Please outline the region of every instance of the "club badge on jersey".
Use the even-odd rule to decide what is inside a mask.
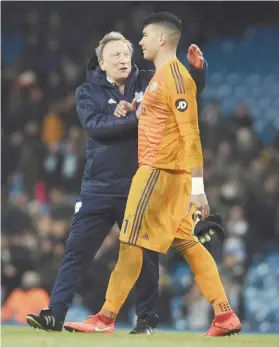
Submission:
[[[143,91],[139,91],[141,92],[135,92],[134,97],[135,99],[136,97],[137,103],[138,103],[142,102],[144,94]]]
[[[152,83],[150,87],[150,91],[152,92],[157,88],[158,84],[159,83],[155,81],[155,82]]]

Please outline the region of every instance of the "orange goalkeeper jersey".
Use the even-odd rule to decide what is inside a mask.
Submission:
[[[157,69],[145,92],[143,100],[141,105],[142,109],[142,114],[139,120],[138,137],[138,151],[139,165],[147,165],[155,168],[171,170],[188,170],[192,168],[198,168],[203,166],[203,162],[202,151],[199,132],[196,95],[196,86],[187,69],[182,65],[178,59],[173,59]]]

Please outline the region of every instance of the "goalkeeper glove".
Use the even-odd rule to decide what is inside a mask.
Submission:
[[[195,220],[195,225],[193,233],[199,240],[202,244],[203,244],[210,241],[212,236],[216,233],[220,241],[223,242],[226,236],[221,216],[218,213],[209,215],[207,219],[203,220],[201,220],[201,215],[199,211],[197,211],[193,216],[194,222]]]

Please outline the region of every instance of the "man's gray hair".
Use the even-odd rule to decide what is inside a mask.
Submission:
[[[133,46],[131,42],[124,37],[121,33],[112,31],[112,32],[109,33],[105,35],[99,43],[99,46],[95,49],[96,53],[99,63],[101,59],[102,61],[104,47],[105,47],[107,43],[114,41],[120,41],[126,44],[127,45],[131,55],[132,57],[133,51]]]

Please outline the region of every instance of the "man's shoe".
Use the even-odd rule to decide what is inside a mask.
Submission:
[[[210,328],[206,334],[204,336],[210,337],[238,335],[237,334],[242,330],[242,325],[239,319],[234,312],[230,313],[227,318],[223,319],[221,318],[226,314],[221,314],[215,317],[215,318],[212,323]]]
[[[70,332],[75,332],[94,333],[104,333],[108,334],[114,332],[114,320],[112,320],[105,316],[101,314],[95,314],[97,315],[88,316],[90,317],[86,320],[81,322],[66,322],[64,325],[64,329]]]
[[[61,331],[63,326],[63,322],[53,315],[50,308],[46,308],[41,311],[39,315],[33,314],[29,314],[26,316],[26,320],[28,324],[36,329],[39,329],[47,331]]]
[[[137,321],[136,325],[134,329],[130,331],[130,334],[144,334],[149,335],[154,334],[154,329],[158,326],[159,322],[159,316],[153,313],[147,313],[149,314],[145,314],[137,318]]]

